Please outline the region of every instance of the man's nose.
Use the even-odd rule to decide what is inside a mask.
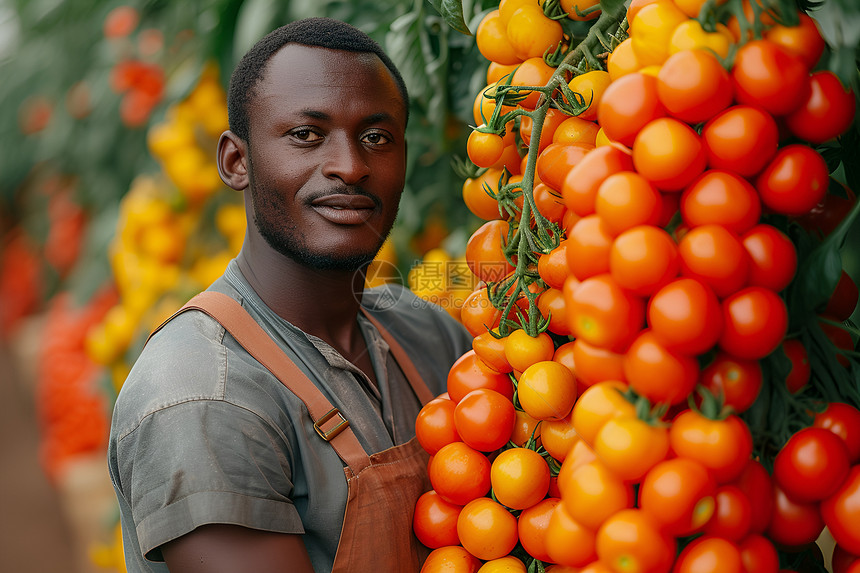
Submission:
[[[360,141],[354,141],[346,135],[337,135],[329,137],[326,159],[323,165],[323,173],[326,177],[339,179],[345,184],[351,185],[359,183],[370,174],[370,169],[365,157],[365,153]]]

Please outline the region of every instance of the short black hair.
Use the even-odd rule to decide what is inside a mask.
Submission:
[[[364,32],[349,24],[335,19],[323,17],[314,17],[295,21],[274,30],[258,41],[242,58],[232,73],[227,98],[229,129],[247,143],[249,139],[249,118],[248,107],[255,94],[256,85],[263,77],[268,60],[285,45],[289,43],[360,53],[372,53],[378,56],[391,73],[402,96],[408,117],[409,101],[407,89],[399,71],[380,45]]]

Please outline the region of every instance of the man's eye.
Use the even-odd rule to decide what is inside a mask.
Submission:
[[[320,136],[316,133],[310,129],[298,129],[291,132],[290,135],[299,140],[307,142],[317,140]]]
[[[365,135],[364,138],[365,141],[373,145],[380,145],[388,142],[389,138],[384,134],[375,132],[372,132]]]

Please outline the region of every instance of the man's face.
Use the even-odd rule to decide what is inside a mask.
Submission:
[[[318,269],[356,270],[373,259],[394,223],[405,178],[405,143],[406,105],[390,72],[376,55],[288,44],[271,58],[249,107],[249,173],[256,228],[272,248],[306,266]]]

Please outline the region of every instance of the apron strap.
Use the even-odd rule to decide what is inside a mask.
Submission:
[[[265,367],[305,404],[314,423],[314,427],[321,438],[330,443],[340,457],[355,474],[370,465],[370,458],[358,441],[347,419],[330,402],[313,383],[236,300],[227,295],[213,291],[205,291],[195,296],[154,331],[150,337],[171,319],[181,313],[192,309],[204,312],[222,325],[246,351]]]
[[[374,325],[388,345],[394,357],[410,384],[412,388],[422,405],[424,405],[435,397],[426,384],[406,352],[393,336],[386,330],[378,320],[374,317],[362,306],[361,310],[365,317]]]

